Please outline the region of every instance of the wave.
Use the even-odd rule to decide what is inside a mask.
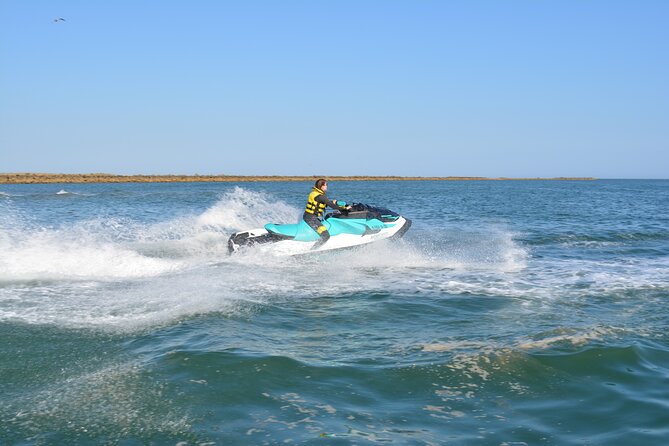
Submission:
[[[0,299],[13,302],[0,309],[0,318],[33,323],[51,323],[73,327],[94,327],[126,330],[158,325],[202,313],[225,311],[239,312],[258,303],[262,305],[275,299],[308,298],[378,289],[413,293],[434,279],[448,280],[449,271],[488,271],[496,275],[522,270],[527,260],[527,252],[516,244],[511,233],[495,229],[486,237],[474,234],[461,234],[464,240],[444,239],[438,234],[418,232],[414,238],[395,243],[385,242],[355,250],[298,258],[279,258],[251,250],[243,255],[227,256],[227,239],[233,231],[261,226],[267,221],[288,222],[298,220],[301,210],[273,198],[238,187],[222,196],[204,212],[152,224],[126,219],[100,218],[54,227],[43,227],[15,212],[6,213],[0,219]],[[16,290],[15,284],[29,284],[25,293]],[[335,280],[322,280],[324,267]],[[12,300],[19,293],[19,301]]]
[[[98,194],[90,193],[73,192],[62,189],[61,190],[55,193],[55,195],[60,196],[77,196],[88,197],[95,196]]]
[[[663,228],[655,228],[644,231],[602,231],[596,234],[558,234],[547,236],[528,237],[524,240],[530,245],[537,246],[561,245],[568,247],[597,247],[620,246],[632,242],[642,242],[646,241],[651,242],[669,240],[669,231]]]
[[[126,330],[159,325],[200,314],[220,311],[238,313],[278,300],[319,298],[325,296],[366,295],[377,292],[442,299],[457,296],[507,297],[540,302],[602,295],[624,298],[637,292],[660,293],[669,290],[665,272],[669,264],[663,258],[616,261],[578,260],[535,257],[532,247],[522,243],[522,235],[497,225],[467,230],[457,229],[435,230],[417,225],[399,242],[386,241],[352,250],[299,257],[278,258],[253,249],[235,256],[227,255],[227,239],[232,232],[262,226],[266,221],[289,222],[299,219],[300,210],[272,197],[238,187],[220,196],[214,204],[202,212],[151,224],[128,219],[100,218],[54,227],[42,227],[6,205],[0,216],[0,302],[0,318],[39,324],[50,323],[75,327],[96,327]]]
[[[99,194],[93,193],[74,192],[62,189],[57,192],[49,191],[35,191],[23,193],[21,194],[4,192],[0,191],[0,198],[24,197],[31,198],[40,198],[58,196],[56,197],[74,196],[89,197],[96,196]]]

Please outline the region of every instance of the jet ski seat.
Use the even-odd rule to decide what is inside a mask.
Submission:
[[[299,224],[279,224],[268,223],[264,227],[268,232],[279,235],[293,238],[297,235]]]

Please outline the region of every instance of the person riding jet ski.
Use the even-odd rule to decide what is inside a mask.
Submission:
[[[401,238],[411,226],[412,221],[391,210],[362,203],[354,203],[349,207],[342,201],[331,200],[326,197],[327,182],[321,178],[309,195],[303,217],[296,223],[267,223],[263,227],[239,231],[232,234],[228,241],[228,249],[231,254],[240,250],[257,247],[259,251],[279,255],[298,255],[310,252],[351,248],[385,240]],[[334,212],[323,215],[327,206],[334,208]]]
[[[349,206],[339,206],[336,199],[330,200],[326,195],[328,185],[326,179],[318,179],[308,197],[303,219],[313,230],[317,232],[320,238],[311,249],[317,249],[327,242],[330,237],[328,230],[323,226],[321,218],[326,207],[328,207],[342,211],[348,211],[352,208]]]

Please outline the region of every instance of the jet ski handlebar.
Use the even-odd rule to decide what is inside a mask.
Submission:
[[[370,219],[375,218],[385,222],[396,220],[399,216],[399,214],[384,208],[379,208],[362,203],[354,203],[346,206],[350,209],[339,209],[325,215],[324,219],[333,218],[339,218]],[[344,203],[338,201],[337,204]]]

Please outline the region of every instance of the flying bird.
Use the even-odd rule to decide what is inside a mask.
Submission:
[[[59,17],[60,18],[56,18],[52,21],[55,23],[59,22],[63,22],[67,21],[63,18]]]

